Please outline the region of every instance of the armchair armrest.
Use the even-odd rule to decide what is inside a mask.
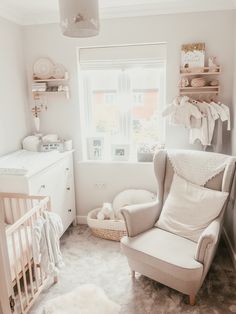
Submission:
[[[126,226],[128,236],[133,237],[153,227],[160,214],[162,206],[162,205],[158,200],[154,202],[142,204],[134,205],[127,206],[121,209],[121,212],[124,218]]]
[[[201,235],[198,241],[197,248],[195,256],[195,259],[199,262],[205,265],[209,264],[213,258],[216,249],[216,245],[218,241],[221,228],[221,219],[217,219],[213,221],[210,224],[204,231]]]

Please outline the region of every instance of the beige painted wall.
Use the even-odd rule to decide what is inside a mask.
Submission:
[[[133,186],[143,188],[148,187],[155,190],[155,179],[149,175],[152,171],[151,165],[145,167],[139,164],[135,169],[140,176],[134,174],[133,168],[121,163],[119,167],[119,172],[117,173],[115,164],[108,165],[102,163],[94,164],[92,168],[85,163],[77,163],[81,156],[81,136],[79,109],[77,59],[76,48],[86,46],[158,42],[167,42],[167,102],[171,101],[178,93],[177,87],[179,76],[180,48],[183,43],[202,41],[206,43],[207,54],[217,56],[223,70],[221,77],[222,85],[221,99],[230,106],[232,102],[232,92],[233,70],[232,72],[234,37],[233,31],[234,19],[234,12],[230,11],[216,12],[168,15],[147,17],[104,20],[102,22],[100,35],[94,38],[80,39],[74,39],[63,37],[60,32],[59,26],[54,24],[25,27],[24,32],[25,46],[29,84],[31,83],[32,65],[37,58],[44,56],[51,58],[55,62],[62,63],[68,69],[70,76],[71,99],[69,100],[59,97],[48,99],[48,111],[42,114],[42,132],[56,132],[61,135],[73,138],[76,151],[76,158],[77,207],[79,215],[85,215],[90,209],[99,205],[104,201],[111,201],[114,195],[125,188]],[[189,146],[188,141],[188,133],[185,129],[166,125],[166,143],[168,147],[183,148],[198,148],[198,146]],[[229,144],[229,136],[224,137],[224,151],[230,151]],[[105,183],[105,189],[99,191],[95,188],[96,183]],[[129,177],[128,184],[125,183],[125,177]],[[147,176],[143,175],[146,171]]]
[[[232,155],[236,155],[236,128],[235,130],[236,122],[236,20],[235,18],[234,27],[234,39],[235,37],[234,46],[234,77],[233,90],[232,95],[233,93],[233,99],[231,111],[232,115],[232,120],[231,118],[233,128],[232,131],[231,143],[232,151]],[[235,261],[236,259],[236,204],[235,202],[234,207],[231,203],[226,213],[225,224],[230,241],[231,241],[232,247],[235,253]],[[235,184],[234,189],[236,189],[236,185]],[[236,196],[236,191],[234,193]],[[236,13],[235,16],[236,18]]]
[[[0,39],[1,37],[0,46],[0,156],[20,148],[21,139],[26,135],[28,129],[26,116],[28,115],[26,79],[23,51],[22,28],[15,24],[0,18]]]

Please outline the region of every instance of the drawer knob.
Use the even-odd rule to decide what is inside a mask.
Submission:
[[[42,186],[39,188],[44,189],[46,188],[46,185],[42,184],[44,185],[40,185]]]
[[[67,190],[70,191],[70,187],[67,187]]]
[[[69,171],[69,168],[66,168],[66,171]]]
[[[72,212],[72,209],[68,209],[68,212]]]

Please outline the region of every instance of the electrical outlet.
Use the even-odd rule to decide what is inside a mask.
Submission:
[[[106,183],[95,183],[94,185],[95,189],[100,190],[105,189],[107,187]]]

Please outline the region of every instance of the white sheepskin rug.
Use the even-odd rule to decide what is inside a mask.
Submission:
[[[44,314],[118,314],[120,311],[120,306],[109,299],[101,288],[91,284],[87,284],[82,286],[64,295],[58,297],[49,301],[44,308]]]

